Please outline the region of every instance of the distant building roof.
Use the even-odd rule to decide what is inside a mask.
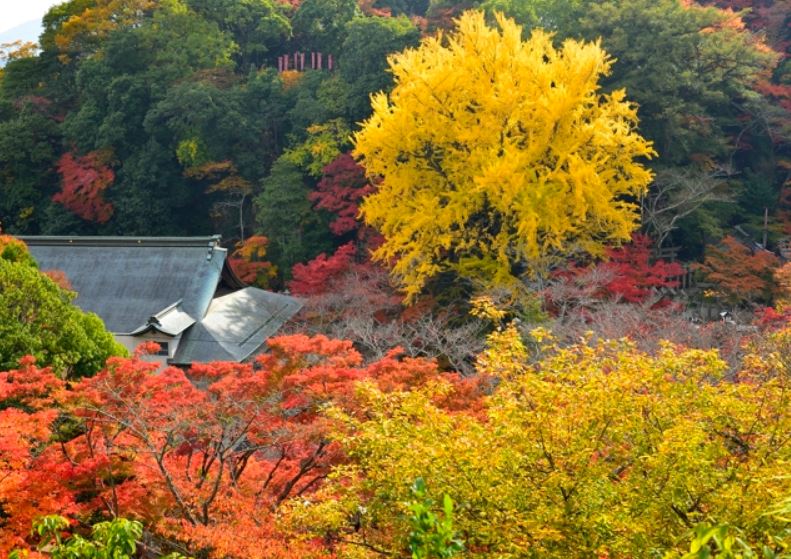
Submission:
[[[221,237],[21,237],[43,270],[61,270],[78,294],[75,302],[81,309],[98,314],[112,333],[137,336],[154,329],[169,336],[183,335],[172,362],[180,364],[217,360],[244,360],[259,350],[266,338],[273,334],[300,309],[301,303],[297,299],[246,286],[233,273],[226,261],[227,251],[219,245]],[[228,294],[215,298],[219,288]]]

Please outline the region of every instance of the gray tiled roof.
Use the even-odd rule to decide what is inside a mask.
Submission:
[[[42,270],[62,270],[78,295],[74,303],[85,311],[93,312],[102,318],[107,328],[114,333],[130,333],[146,325],[149,319],[180,300],[180,309],[196,319],[203,317],[214,295],[226,256],[226,250],[218,246],[219,237],[174,238],[75,237],[21,237]]]
[[[183,332],[176,354],[170,361],[175,364],[224,360],[243,361],[261,350],[264,342],[302,307],[298,299],[245,286],[232,272],[225,262],[227,251],[219,246],[219,236],[190,238],[58,237],[21,237],[43,270],[63,271],[78,295],[74,302],[84,310],[96,313],[112,333],[137,335],[153,328],[172,337]],[[221,277],[225,287],[236,291],[214,298]]]
[[[302,305],[300,301],[292,297],[274,293],[251,287],[243,289],[217,298],[212,301],[204,318],[184,334],[172,361],[175,365],[219,360],[243,361],[255,353],[261,348],[263,341],[273,335],[284,323],[298,312]]]

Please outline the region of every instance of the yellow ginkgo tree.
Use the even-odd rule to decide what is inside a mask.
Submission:
[[[623,89],[603,95],[597,81],[609,73],[612,61],[598,44],[567,40],[556,50],[549,34],[537,30],[525,41],[520,27],[511,20],[499,16],[497,29],[488,26],[482,13],[471,11],[461,15],[454,33],[424,39],[420,46],[392,56],[389,62],[396,81],[392,93],[372,96],[373,114],[354,137],[355,152],[371,175],[382,180],[378,190],[362,205],[363,218],[386,237],[374,257],[393,263],[393,272],[409,297],[417,295],[431,277],[448,270],[490,285],[505,285],[524,273],[540,272],[557,256],[600,253],[606,241],[628,240],[637,223],[635,199],[644,192],[653,176],[639,161],[654,155],[651,144],[637,133],[636,107],[627,101]]]

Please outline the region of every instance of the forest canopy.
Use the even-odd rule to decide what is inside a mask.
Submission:
[[[494,1],[309,0],[288,3],[271,0],[69,0],[47,12],[38,50],[25,46],[9,47],[0,83],[0,221],[6,232],[24,234],[182,235],[221,232],[230,246],[255,235],[268,238],[269,285],[283,287],[294,268],[352,241],[349,230],[338,236],[331,227],[337,216],[313,196],[328,165],[353,150],[351,137],[372,114],[370,94],[397,95],[405,80],[389,70],[388,56],[418,47],[420,40],[437,42],[421,64],[441,68],[438,49],[451,38],[433,39],[438,30],[451,30],[464,9],[479,8],[493,26],[500,12],[522,27],[522,41],[548,31],[546,44],[562,52],[567,41],[596,41],[609,58],[598,70],[597,94],[618,98],[622,89],[637,114],[629,117],[634,134],[651,142],[657,157],[635,160],[654,175],[644,196],[618,196],[618,203],[639,204],[641,229],[655,240],[658,248],[671,247],[684,259],[703,258],[706,244],[715,244],[736,227],[755,240],[766,234],[770,245],[786,235],[789,120],[788,28],[781,2],[742,3],[726,2],[547,0]],[[465,227],[488,236],[498,255],[490,261],[478,254],[437,254],[421,256],[422,266],[475,276],[485,267],[498,277],[518,272],[551,247],[564,244],[575,254],[587,236],[594,245],[628,238],[626,224],[615,213],[599,225],[588,219],[575,243],[559,232],[572,229],[560,219],[558,232],[548,235],[546,225],[521,226],[520,234],[536,236],[513,254],[502,254],[515,223]],[[482,83],[466,93],[484,108],[488,97]],[[630,178],[624,175],[632,195],[644,188],[645,176]],[[588,210],[604,211],[606,197],[587,196]],[[391,237],[378,254],[393,256],[399,240]],[[370,168],[371,184],[377,185],[384,170]]]

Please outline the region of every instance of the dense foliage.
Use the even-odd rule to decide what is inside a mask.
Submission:
[[[482,13],[469,12],[458,20],[458,32],[448,38],[446,47],[440,39],[428,39],[417,48],[390,59],[397,84],[390,95],[379,94],[372,99],[374,113],[356,136],[356,153],[370,173],[383,178],[378,190],[366,199],[362,209],[366,221],[384,235],[386,241],[373,255],[383,261],[395,260],[393,271],[410,297],[419,294],[427,280],[449,269],[490,286],[508,284],[519,269],[544,272],[561,254],[601,254],[604,241],[628,240],[637,223],[636,205],[625,200],[643,195],[652,176],[636,159],[652,157],[651,145],[635,132],[636,110],[625,101],[622,89],[604,96],[597,90],[600,77],[608,74],[611,62],[599,46],[568,40],[556,51],[549,36],[538,31],[523,43],[520,26],[501,18],[498,31],[487,26]]]
[[[23,44],[3,50],[8,61],[0,76],[0,221],[7,232],[35,234],[204,234],[209,229],[223,234],[231,245],[255,234],[268,237],[269,285],[282,286],[294,266],[348,243],[360,198],[373,192],[385,170],[371,167],[372,183],[356,176],[349,157],[350,136],[371,113],[369,94],[391,90],[397,78],[400,90],[425,69],[442,69],[447,38],[431,43],[435,30],[449,28],[464,9],[479,7],[491,17],[500,11],[523,26],[523,40],[536,33],[531,52],[562,52],[564,40],[599,41],[609,61],[597,63],[600,92],[635,103],[639,122],[629,115],[633,136],[649,139],[658,156],[644,163],[655,174],[646,196],[618,200],[640,204],[642,227],[660,246],[677,245],[684,257],[697,258],[736,226],[746,235],[760,240],[766,211],[769,245],[788,231],[788,208],[783,207],[789,157],[789,93],[787,0],[752,2],[706,2],[704,6],[678,0],[527,0],[413,1],[391,0],[311,0],[289,2],[272,0],[68,0],[46,13],[39,52]],[[587,235],[602,243],[614,230],[622,240],[628,228],[621,218],[599,223],[588,218],[578,232],[566,223],[498,223],[504,212],[471,203],[462,214],[444,220],[455,229],[483,232],[500,242],[492,264],[483,251],[447,250],[419,242],[437,261],[410,283],[413,293],[435,269],[463,268],[463,275],[513,275],[549,249],[575,253]],[[524,105],[507,123],[463,124],[459,118],[511,112],[500,92],[475,87],[476,56],[459,45],[455,69],[474,112],[454,111],[453,125],[436,124],[452,144],[434,141],[433,159],[451,167],[465,141],[449,133],[457,126],[477,137],[503,130],[513,144],[523,133],[513,128],[533,111]],[[594,75],[586,83],[587,93],[574,92],[575,77],[556,68],[577,46],[535,74],[559,83],[539,98],[582,99],[596,91]],[[512,152],[487,156],[482,146],[468,176],[486,175],[490,183],[504,185],[514,169],[493,163],[515,162]],[[604,212],[607,197],[577,194],[564,210],[572,217]],[[391,71],[386,57],[417,44],[424,37],[426,58],[405,75],[405,54]],[[399,236],[375,216],[372,202],[369,217],[390,237],[379,253],[393,255]],[[567,130],[541,149],[570,150],[563,142],[581,139],[580,130]],[[497,79],[526,91],[526,74],[499,69]],[[536,239],[521,249],[506,243],[509,228]],[[552,131],[552,114],[535,119],[536,130]],[[625,180],[634,194],[644,187],[648,176]],[[424,93],[439,92],[434,102],[447,105],[442,89],[426,83]],[[545,170],[561,163],[550,159],[532,161]],[[546,178],[540,173],[521,181],[529,185]],[[561,171],[579,183],[580,169]],[[435,204],[417,197],[414,208]],[[382,196],[395,189],[391,175]],[[444,236],[424,233],[444,246]],[[512,197],[492,198],[506,205]],[[550,41],[538,28],[554,33]],[[572,152],[585,155],[582,144]]]
[[[704,522],[737,527],[747,543],[780,552],[789,545],[786,519],[770,513],[791,491],[787,470],[791,457],[788,391],[791,332],[788,328],[755,341],[733,374],[715,351],[692,350],[666,343],[654,357],[638,350],[628,341],[580,342],[563,348],[545,331],[534,331],[525,346],[513,324],[492,333],[472,378],[440,373],[432,360],[400,358],[397,351],[366,365],[349,342],[297,335],[269,340],[270,353],[249,364],[219,363],[161,371],[141,358],[113,359],[95,376],[70,385],[27,357],[18,369],[0,374],[0,493],[4,552],[39,543],[28,530],[41,514],[61,514],[71,521],[60,528],[85,539],[84,526],[121,515],[141,522],[150,551],[223,558],[402,555],[407,548],[423,558],[457,555],[472,557],[630,557],[684,550],[692,528]]]
[[[740,526],[747,541],[762,542],[766,533],[781,533],[785,521],[763,515],[768,505],[783,498],[791,488],[784,473],[791,457],[788,438],[776,435],[791,432],[787,395],[788,373],[773,354],[748,356],[735,379],[725,380],[726,365],[715,354],[667,345],[653,358],[623,342],[581,343],[560,349],[542,332],[535,333],[541,358],[533,364],[515,329],[510,327],[492,337],[491,344],[479,361],[479,372],[498,384],[480,415],[445,409],[441,402],[454,388],[439,382],[414,391],[386,394],[366,383],[357,388],[365,413],[334,412],[344,426],[338,435],[353,462],[335,473],[311,505],[293,504],[292,513],[325,537],[335,538],[341,549],[364,544],[394,553],[406,546],[407,520],[401,507],[410,499],[408,480],[421,475],[436,497],[446,493],[453,499],[455,527],[466,544],[468,557],[658,557],[676,545],[689,528],[704,520]],[[353,510],[365,510],[351,522]]]
[[[300,316],[253,361],[163,368],[149,360],[150,343],[127,359],[96,317],[75,309],[67,278],[56,270],[40,270],[21,242],[0,236],[0,554],[22,558],[187,557],[206,559],[405,557],[787,559],[791,556],[791,239],[790,0],[67,0],[47,12],[39,47],[0,44],[0,222],[11,233],[138,235],[224,234],[236,276],[260,287],[289,290],[305,303]]]

